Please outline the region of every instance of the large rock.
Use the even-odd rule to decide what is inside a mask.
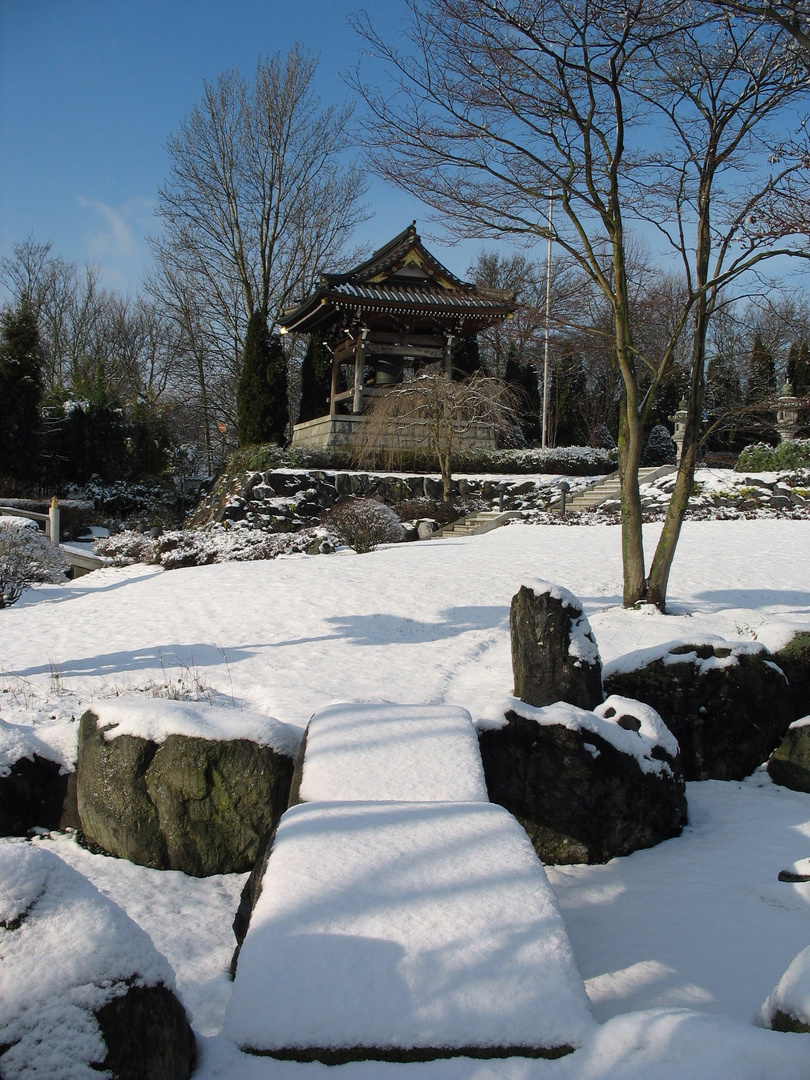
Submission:
[[[298,732],[268,717],[245,712],[233,712],[194,703],[159,700],[129,701],[114,698],[85,713],[80,724],[77,795],[81,828],[86,840],[109,852],[139,864],[160,869],[176,869],[195,876],[248,871],[258,858],[262,845],[286,807],[299,738]]]
[[[810,628],[806,624],[800,625],[783,622],[767,623],[757,631],[757,637],[769,650],[775,663],[782,669],[788,681],[793,701],[793,719],[799,719],[810,714]]]
[[[507,808],[523,825],[544,863],[600,863],[679,835],[687,820],[685,790],[676,741],[652,709],[638,702],[612,696],[593,713],[562,703],[536,710],[518,703],[507,715],[504,726],[480,732],[480,745],[489,798]]]
[[[0,1075],[5,1080],[39,1077],[63,1080],[102,1073],[114,1080],[187,1080],[195,1060],[195,1039],[183,1007],[175,993],[174,974],[165,958],[158,953],[147,934],[82,876],[52,853],[23,842],[0,842],[0,953],[3,957],[3,1005],[0,1011]]]
[[[22,758],[12,764],[0,778],[0,836],[25,836],[37,829],[55,830],[78,826],[75,774],[65,772],[60,764],[35,754],[32,758]]]
[[[791,693],[786,679],[766,648],[759,642],[726,642],[716,639],[693,643],[674,642],[619,658],[604,669],[605,692],[636,698],[653,706],[679,742],[685,780],[739,780],[749,775],[771,755],[793,719]]]
[[[601,676],[602,667],[596,643],[579,601],[567,589],[538,580],[522,586],[512,600],[510,614],[511,645],[515,695],[531,706],[542,707],[561,700],[587,710],[595,708],[603,699]]]
[[[794,790],[810,793],[810,715],[791,724],[781,743],[770,757],[767,767],[771,779],[776,783]]]
[[[798,954],[791,963],[779,982],[762,1006],[758,1020],[761,1025],[781,1032],[810,1033],[810,946]]]
[[[75,775],[76,725],[65,721],[35,726],[9,723],[0,719],[0,836],[25,836],[38,828],[53,830],[78,827]]]

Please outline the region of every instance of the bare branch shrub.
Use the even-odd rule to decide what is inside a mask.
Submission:
[[[386,393],[372,399],[355,450],[356,461],[360,466],[392,468],[403,445],[428,445],[437,461],[442,478],[444,501],[451,501],[452,466],[465,437],[479,429],[497,436],[512,431],[518,423],[519,409],[515,396],[502,380],[478,374],[462,381],[453,381],[440,372],[424,373],[393,387]]]
[[[51,582],[56,583],[63,581],[66,563],[58,547],[51,544],[39,530],[19,519],[0,518],[0,608],[10,607],[18,601],[24,589],[35,583]]]
[[[352,548],[359,554],[369,552],[382,543],[393,543],[401,541],[403,537],[403,528],[395,511],[386,505],[374,499],[355,499],[335,506],[324,517],[324,525],[341,540]]]

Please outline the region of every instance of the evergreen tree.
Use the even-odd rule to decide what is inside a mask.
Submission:
[[[289,416],[285,357],[279,335],[269,335],[266,323],[259,311],[254,311],[249,320],[244,349],[242,367],[237,393],[238,439],[240,446],[263,442],[284,443]]]
[[[483,373],[483,364],[480,357],[477,335],[470,335],[461,338],[455,343],[452,350],[451,367],[453,379],[460,380],[469,377],[477,372]]]
[[[318,334],[311,334],[308,339],[306,352],[301,366],[301,398],[298,422],[302,423],[328,414],[330,405],[332,358],[331,350],[322,342]]]
[[[742,406],[744,398],[740,367],[733,359],[722,353],[716,353],[709,361],[707,367],[705,400],[708,424],[712,424],[725,414],[732,414]],[[707,445],[714,450],[728,450],[745,444],[745,440],[738,437],[738,422],[730,415],[719,430],[711,436]]]
[[[39,334],[36,318],[28,302],[24,299],[16,309],[7,309],[0,317],[0,464],[0,470],[14,482],[34,480],[39,474],[40,408],[42,393],[42,360]]]
[[[796,373],[796,369],[799,358],[799,345],[793,340],[789,348],[786,366],[786,382],[793,386],[795,391]]]
[[[554,444],[558,446],[583,445],[587,440],[582,408],[587,390],[586,377],[580,353],[566,351],[553,368],[551,397],[554,413]]]
[[[641,463],[643,467],[652,467],[675,463],[677,459],[677,447],[668,430],[663,424],[657,424],[652,429],[642,454]]]
[[[524,439],[528,444],[540,442],[542,437],[541,396],[538,386],[536,369],[530,365],[518,363],[511,352],[505,365],[504,380],[514,392],[518,400],[520,412],[519,424]]]
[[[796,395],[802,397],[810,395],[810,344],[805,338],[801,344],[795,366],[794,376],[792,383]]]
[[[746,397],[747,403],[752,404],[773,398],[777,391],[774,358],[763,342],[758,331],[755,335],[750,361],[748,389]]]

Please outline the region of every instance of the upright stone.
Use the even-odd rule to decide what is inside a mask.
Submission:
[[[602,667],[596,642],[578,600],[567,589],[542,581],[536,581],[522,586],[512,600],[510,615],[511,647],[515,689],[515,695],[527,704],[540,708],[562,700],[585,710],[592,710],[603,701],[601,674]]]

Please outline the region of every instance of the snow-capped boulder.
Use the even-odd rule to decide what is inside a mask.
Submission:
[[[679,742],[684,777],[687,781],[712,779],[739,780],[751,774],[775,750],[793,718],[791,693],[787,680],[764,645],[759,642],[730,642],[714,637],[694,642],[675,641],[622,656],[604,668],[605,692],[635,698],[652,706]]]
[[[810,715],[791,724],[781,743],[769,758],[767,767],[769,775],[774,782],[797,791],[810,792]]]
[[[129,700],[118,698],[102,702],[83,715],[80,725],[77,788],[79,817],[85,838],[108,852],[157,869],[177,869],[194,876],[240,872],[252,868],[264,842],[287,805],[299,732],[273,719],[256,713],[223,709],[195,702],[148,699]]]
[[[787,1032],[810,1033],[810,947],[807,947],[793,960],[777,985],[763,1005],[758,1019],[763,1026],[779,1031]]]
[[[175,994],[174,972],[144,931],[80,874],[50,852],[21,841],[0,842],[0,953],[3,957],[3,989],[0,1016],[0,1075],[6,1080],[46,1077],[50,1080],[77,1080],[102,1074],[114,1080],[187,1080],[195,1059],[195,1039],[183,1007]]]
[[[676,741],[653,709],[639,702],[612,696],[592,713],[562,702],[538,710],[514,700],[501,726],[481,730],[479,739],[489,797],[513,813],[524,827],[545,864],[600,863],[679,835],[688,818],[685,790]]]
[[[0,719],[0,836],[25,836],[36,828],[55,829],[78,826],[76,803],[75,766],[76,726],[65,722],[38,726],[13,724]]]
[[[806,623],[779,621],[766,624],[758,629],[757,637],[770,651],[774,661],[783,671],[788,681],[793,699],[793,719],[799,719],[810,714],[810,626]]]
[[[603,699],[601,679],[602,667],[597,646],[589,624],[583,614],[581,604],[568,590],[544,581],[533,581],[523,584],[512,600],[510,612],[511,648],[515,695],[528,705],[540,708],[562,700],[586,710],[594,709]]]

